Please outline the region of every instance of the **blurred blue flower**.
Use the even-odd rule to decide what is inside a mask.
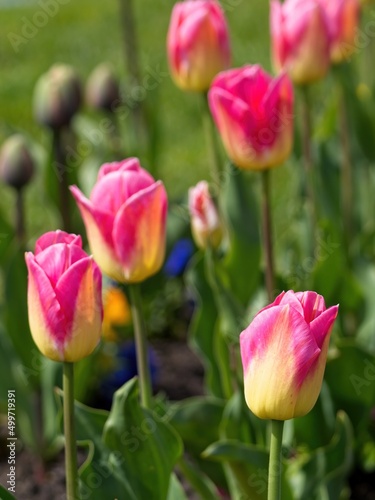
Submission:
[[[116,390],[120,388],[123,384],[137,375],[136,349],[134,341],[129,341],[120,345],[114,361],[114,364],[117,368],[103,378],[99,391],[101,396],[106,404],[106,406],[111,405],[113,395]],[[148,359],[152,383],[154,383],[157,375],[157,361],[154,351],[150,348],[148,348]]]
[[[191,239],[185,238],[177,241],[174,245],[170,253],[164,266],[164,272],[167,276],[172,277],[176,277],[182,275],[185,269],[187,264],[194,252],[194,245]]]

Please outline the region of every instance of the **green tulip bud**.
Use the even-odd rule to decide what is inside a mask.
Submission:
[[[0,179],[6,184],[18,190],[25,186],[29,182],[33,175],[35,169],[35,165],[26,142],[23,136],[19,134],[15,134],[7,139],[4,143],[0,151]]]
[[[81,84],[78,76],[73,68],[62,64],[58,64],[51,67],[49,71],[41,76],[37,82],[34,92],[34,114],[36,121],[40,124],[56,130],[69,124],[72,118],[78,110],[81,104],[82,98],[82,93]]]
[[[88,79],[86,87],[86,99],[88,104],[92,107],[96,109],[111,111],[113,112],[120,98],[119,82],[111,67],[106,63],[102,63],[93,70]]]

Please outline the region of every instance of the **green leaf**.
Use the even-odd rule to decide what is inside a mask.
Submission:
[[[356,344],[354,340],[341,340],[337,345],[337,351],[332,359],[328,360],[326,365],[325,378],[337,408],[342,408],[348,413],[354,427],[365,418],[369,418],[369,410],[373,405],[375,398],[375,358]]]
[[[8,263],[5,275],[5,297],[7,306],[4,312],[4,325],[13,345],[14,349],[22,364],[22,367],[30,383],[34,386],[37,382],[40,374],[41,356],[32,338],[28,321],[27,290],[27,270],[25,262],[24,253],[22,249],[16,248]]]
[[[16,497],[15,497],[6,489],[0,484],[0,496],[1,500],[16,500]]]
[[[244,444],[237,440],[222,440],[211,445],[204,451],[203,456],[212,460],[228,463],[230,469],[236,479],[235,491],[237,491],[235,498],[239,497],[238,490],[253,500],[263,500],[267,498],[267,484],[268,472],[269,452],[263,448],[254,445]],[[285,479],[285,466],[282,478],[282,500],[293,500],[289,486]]]
[[[213,482],[202,472],[201,468],[192,461],[184,458],[181,458],[178,463],[178,467],[182,473],[192,486],[196,492],[200,494],[201,498],[208,500],[217,500],[217,489]]]
[[[302,457],[297,458],[294,462],[290,462],[287,472],[287,476],[293,487],[293,492],[296,499],[320,500],[323,498],[334,500],[339,500],[348,473],[351,467],[353,458],[353,436],[352,427],[349,419],[345,412],[341,411],[337,413],[335,432],[329,445],[323,448],[318,448],[314,452]]]
[[[225,266],[230,280],[229,289],[235,290],[238,300],[245,306],[259,283],[260,275],[260,251],[258,211],[251,183],[245,173],[231,165],[227,172],[223,188],[223,207],[229,227],[230,239],[230,248],[225,260]]]
[[[189,338],[194,349],[198,352],[202,359],[205,366],[205,380],[208,390],[214,395],[220,397],[224,395],[220,384],[221,376],[214,354],[215,334],[215,330],[218,314],[216,304],[210,287],[207,281],[205,273],[204,260],[202,254],[197,254],[192,260],[186,275],[187,283],[192,287],[195,294],[197,303],[189,331]]]
[[[308,414],[303,417],[293,419],[294,433],[294,437],[298,445],[306,445],[311,450],[328,444],[332,438],[335,428],[335,413],[332,399],[329,388],[326,382],[323,380],[322,388],[318,399],[314,407]]]
[[[183,488],[177,477],[174,473],[172,473],[169,486],[167,500],[187,500],[187,498]]]
[[[219,426],[221,421],[225,403],[223,400],[211,397],[193,397],[172,405],[168,413],[170,419],[170,423],[182,438],[186,451],[200,470],[212,480],[216,484],[222,487],[226,488],[226,482],[223,470],[221,466],[202,459],[201,454],[211,443],[219,439]]]
[[[90,494],[93,500],[105,498],[127,498],[134,500],[141,498],[160,500],[167,498],[171,474],[175,463],[182,452],[182,443],[179,437],[168,423],[162,421],[151,411],[140,407],[138,383],[136,378],[127,383],[115,393],[113,405],[110,413],[91,409],[76,402],[77,438],[89,447],[89,456],[80,471],[81,487],[82,496]]]

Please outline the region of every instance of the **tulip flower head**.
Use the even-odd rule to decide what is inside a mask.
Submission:
[[[348,60],[357,49],[355,39],[359,25],[360,11],[360,4],[359,0],[320,0],[320,4],[325,11],[327,16],[331,37],[331,45],[330,52],[332,62],[336,64]]]
[[[286,0],[283,4],[278,0],[271,0],[271,32],[273,61],[276,71],[286,70],[295,84],[309,84],[324,77],[330,65],[330,50],[331,36],[326,12],[318,0]]]
[[[280,164],[289,156],[293,141],[293,90],[291,81],[285,73],[276,78],[272,78],[258,64],[222,72],[214,79],[208,95],[210,109],[228,155],[235,165],[241,168],[253,170],[261,170],[270,168]]]
[[[229,67],[231,58],[228,29],[224,14],[218,2],[214,0],[191,0],[176,3],[173,9],[167,39],[167,49],[170,69],[176,85],[184,90],[193,91],[207,91],[215,75],[222,70]]]
[[[222,227],[218,212],[209,192],[208,182],[204,181],[200,181],[195,187],[189,189],[189,209],[191,217],[191,223],[192,233],[197,246],[204,249],[209,245],[214,248],[218,247],[220,245],[222,238]]]
[[[94,260],[83,251],[81,237],[60,231],[46,233],[36,241],[35,253],[27,252],[25,257],[29,275],[28,288],[28,312],[30,328],[34,341],[41,352],[47,357],[56,361],[75,362],[91,354],[100,341],[102,318],[102,284],[100,271]]]
[[[119,162],[107,163],[100,168],[97,181],[88,200],[76,186],[71,186],[71,191],[77,203],[86,227],[87,235],[91,250],[97,263],[103,272],[116,281],[124,283],[136,283],[144,280],[157,272],[163,263],[165,248],[167,204],[167,196],[164,186],[160,180],[156,182],[150,174],[140,166],[139,162],[135,157]]]
[[[338,305],[326,309],[323,297],[314,292],[297,292],[289,291],[279,295],[272,304],[262,309],[240,336],[241,355],[244,372],[245,398],[250,410],[261,419],[285,420],[305,415],[313,408],[320,392],[324,373],[331,330],[338,313]]]

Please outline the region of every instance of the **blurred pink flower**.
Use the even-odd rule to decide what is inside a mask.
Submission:
[[[228,29],[225,17],[219,3],[214,0],[191,0],[176,3],[173,9],[167,39],[167,50],[170,69],[176,85],[184,90],[195,91],[206,91],[215,75],[220,71],[229,67],[231,58]]]
[[[331,46],[330,50],[332,63],[339,63],[350,58],[353,53],[357,50],[355,43],[355,39],[359,25],[360,15],[360,4],[359,0],[319,0],[322,8],[324,9],[327,15],[331,37]]]
[[[220,245],[222,238],[222,226],[217,209],[209,192],[208,182],[204,181],[200,181],[196,186],[189,189],[189,208],[191,219],[191,223],[192,233],[197,246],[204,249],[208,246],[215,248]]]
[[[271,0],[271,32],[273,61],[276,71],[285,70],[296,84],[308,84],[324,77],[330,65],[330,51],[331,35],[326,12],[318,0],[286,0],[283,4],[278,0]]]
[[[209,105],[215,122],[229,157],[236,166],[246,169],[259,170],[270,168],[280,164],[289,156],[293,141],[293,106],[294,102],[292,84],[288,76],[283,74],[276,78],[272,78],[258,65],[223,71],[214,80],[209,92]]]

